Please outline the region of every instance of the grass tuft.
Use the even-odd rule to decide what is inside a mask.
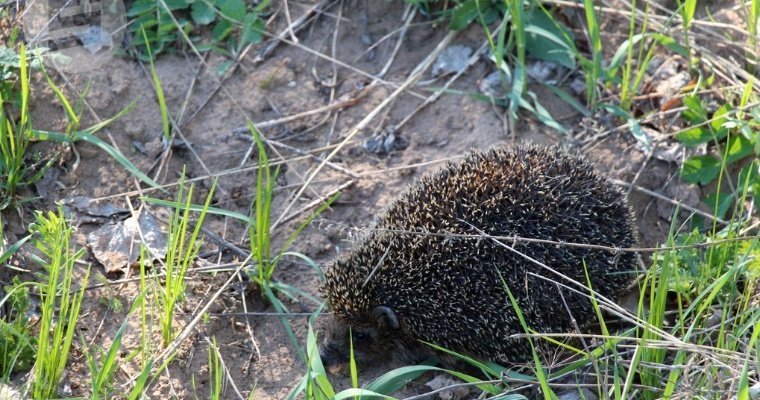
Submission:
[[[31,389],[33,399],[46,399],[57,397],[56,388],[61,378],[69,356],[84,292],[89,276],[89,268],[78,281],[82,285],[78,292],[74,291],[74,266],[76,261],[84,255],[84,248],[74,251],[70,246],[71,233],[75,230],[67,224],[63,216],[63,210],[57,212],[37,213],[35,223],[29,228],[35,236],[33,240],[41,255],[37,260],[46,272],[45,280],[40,286],[42,300],[40,317],[37,355],[34,367]]]
[[[31,183],[32,172],[25,162],[26,153],[30,142],[31,120],[29,114],[29,78],[27,58],[25,47],[21,44],[18,60],[19,64],[18,71],[18,91],[10,87],[3,86],[4,90],[0,90],[0,210],[7,208],[16,195],[19,186]],[[14,120],[13,116],[6,111],[6,106],[16,105],[18,112],[18,118]]]
[[[337,194],[327,200],[293,231],[274,257],[271,242],[271,209],[273,202],[274,189],[279,168],[272,171],[262,137],[253,124],[249,120],[248,125],[258,149],[258,163],[255,198],[251,207],[250,219],[248,224],[249,242],[253,265],[252,270],[249,274],[250,279],[259,287],[261,293],[279,313],[288,313],[286,305],[276,294],[281,294],[296,302],[299,297],[307,298],[316,304],[322,303],[305,291],[284,283],[274,280],[274,274],[283,258],[288,256],[297,258],[305,262],[321,277],[322,272],[318,265],[308,257],[296,252],[288,251],[299,235],[309,224],[337,198]],[[307,355],[301,347],[297,338],[287,318],[281,317],[282,322],[291,340],[296,347],[303,361],[307,362]]]
[[[170,219],[166,259],[164,264],[165,272],[165,283],[160,299],[161,308],[160,327],[164,345],[168,345],[174,338],[173,320],[175,308],[177,303],[184,300],[186,284],[185,280],[189,267],[194,261],[201,247],[201,243],[198,239],[207,210],[211,202],[216,185],[216,180],[212,185],[211,189],[191,231],[190,226],[194,185],[191,185],[186,195],[184,181],[181,180],[177,196],[177,203],[183,203],[182,207],[176,207]]]

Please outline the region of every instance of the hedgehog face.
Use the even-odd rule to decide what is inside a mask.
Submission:
[[[349,317],[333,314],[325,325],[324,334],[325,338],[320,347],[320,356],[325,366],[345,364],[349,359],[351,346],[353,346],[355,360],[362,365],[370,360],[387,359],[391,355],[395,357],[405,353],[407,346],[404,340],[406,336],[403,332],[399,319],[393,309],[383,304],[372,308],[371,312],[362,312],[360,316]]]
[[[324,339],[320,346],[320,356],[324,365],[328,367],[341,365],[349,361],[350,349],[353,345],[355,361],[362,364],[370,360],[387,357],[392,347],[388,339],[392,337],[392,333],[371,323],[348,325],[339,319],[331,316],[325,325],[323,331]]]

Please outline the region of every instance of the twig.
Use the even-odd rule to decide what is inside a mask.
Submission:
[[[353,184],[355,180],[351,180],[346,182],[334,189],[329,192],[323,196],[305,205],[285,218],[282,218],[274,223],[269,231],[274,231],[276,227],[287,222],[291,220],[302,213],[312,208],[324,203],[326,200],[342,190]]]
[[[255,316],[260,317],[293,317],[293,318],[313,315],[313,312],[309,313],[310,312],[225,312],[223,313],[210,313],[207,315],[218,317],[251,317]],[[319,315],[326,314],[330,314],[324,312]]]
[[[288,3],[288,1],[287,0],[282,2],[284,12],[286,21],[288,25],[286,29],[287,32],[290,36],[291,40],[295,43],[299,43],[299,41],[294,32],[292,28],[293,27],[293,23],[291,19]]]
[[[303,112],[284,117],[266,121],[255,123],[256,129],[262,129],[269,128],[280,125],[300,119],[308,117],[325,112],[346,108],[357,104],[361,99],[367,95],[369,91],[369,87],[366,87],[358,93],[356,97],[319,107]],[[250,132],[248,126],[241,126],[233,129],[233,133],[237,134]]]
[[[351,177],[356,179],[360,176],[351,170],[330,161],[326,161],[319,157],[306,151],[297,148],[274,140],[269,139],[266,141],[272,145],[285,148],[294,152],[298,154],[308,156],[312,159],[321,162],[325,162],[330,167]]]
[[[227,381],[231,384],[233,389],[237,395],[241,400],[244,400],[245,398],[240,391],[235,383],[223,358],[218,348],[214,344],[208,337],[209,336],[204,335],[203,338],[209,347],[213,349],[217,359],[221,362],[224,371],[227,378]],[[213,384],[209,382],[209,386]]]
[[[396,129],[400,128],[412,119],[411,118],[423,109],[434,102],[458,79],[473,65],[478,61],[481,55],[488,47],[488,43],[486,42],[468,59],[465,67],[452,76],[444,85],[444,86],[426,98],[423,103],[416,108],[401,121],[396,125]]]
[[[397,55],[404,40],[409,27],[415,16],[417,8],[413,6],[408,2],[405,9],[406,18],[398,39],[394,48],[385,65],[377,75],[380,78],[384,77],[390,68]]]
[[[517,236],[468,234],[445,232],[417,231],[397,229],[387,229],[373,228],[371,229],[355,229],[359,231],[389,233],[409,235],[427,236],[449,238],[457,238],[477,240],[489,239],[515,243],[519,242],[528,243],[546,244],[561,247],[569,247],[584,248],[594,250],[614,252],[657,252],[699,248],[706,248],[715,245],[727,243],[754,240],[760,238],[758,235],[715,240],[708,243],[698,243],[687,245],[680,245],[664,247],[616,247],[604,245],[584,243],[569,242]]]

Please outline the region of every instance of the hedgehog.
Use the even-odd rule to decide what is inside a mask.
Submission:
[[[348,359],[350,335],[358,363],[392,355],[398,360],[417,362],[432,355],[447,356],[428,345],[432,344],[463,355],[503,363],[523,361],[532,356],[530,343],[522,336],[525,332],[507,292],[511,293],[529,328],[542,333],[566,333],[589,327],[597,316],[587,288],[612,301],[618,300],[635,279],[635,253],[620,250],[636,245],[632,214],[621,190],[596,171],[589,162],[554,147],[527,146],[514,148],[504,146],[473,152],[418,180],[387,207],[349,252],[342,253],[327,267],[320,291],[332,311],[325,325],[320,354],[325,365],[341,364]]]

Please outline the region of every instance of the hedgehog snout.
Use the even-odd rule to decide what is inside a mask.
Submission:
[[[342,323],[331,316],[328,321],[324,324],[322,331],[324,337],[319,346],[319,354],[322,361],[323,365],[329,369],[333,366],[339,365],[348,361],[349,356],[347,344],[348,342],[348,334],[349,330],[348,326]]]
[[[323,332],[324,338],[319,347],[320,357],[324,366],[332,371],[338,370],[347,365],[350,355],[350,350],[353,346],[353,354],[356,362],[360,364],[390,355],[387,341],[385,337],[390,335],[390,331],[394,325],[398,330],[398,323],[395,319],[395,312],[388,315],[383,312],[381,317],[374,316],[376,322],[383,321],[381,327],[371,323],[349,324],[333,316],[324,324]]]
[[[321,346],[320,344],[319,351],[320,358],[324,367],[330,370],[334,369],[334,367],[344,364],[348,361],[348,354],[339,346],[337,346],[333,343],[328,343],[324,341]]]

